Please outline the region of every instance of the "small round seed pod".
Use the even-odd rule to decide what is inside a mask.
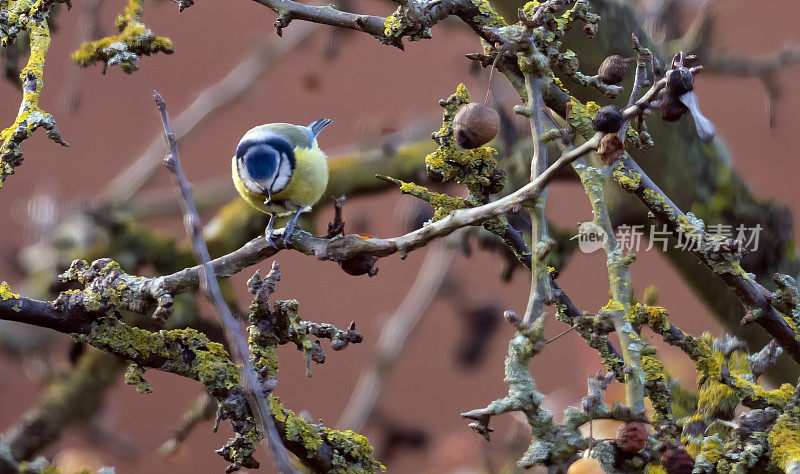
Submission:
[[[616,133],[621,127],[624,121],[624,119],[619,109],[616,105],[609,105],[599,109],[593,117],[591,122],[596,131],[607,133]]]
[[[668,70],[666,74],[667,81],[666,88],[668,94],[676,96],[676,97],[693,90],[694,77],[688,68],[677,68]]]
[[[611,55],[604,60],[599,67],[598,72],[598,79],[605,84],[614,85],[618,84],[623,81],[624,78],[628,71],[628,66],[631,59],[629,58],[624,58],[618,55]]]
[[[691,474],[695,464],[694,460],[684,448],[678,445],[678,447],[667,449],[663,454],[661,460],[662,465],[668,474]]]
[[[619,449],[627,453],[635,453],[640,451],[645,447],[647,439],[648,439],[649,431],[646,425],[640,422],[630,422],[620,426],[617,432],[616,444]]]
[[[497,134],[499,130],[500,117],[497,111],[492,108],[486,107],[474,102],[460,105],[453,122],[455,137],[458,145],[465,149],[473,149],[481,146],[492,140]]]
[[[624,152],[625,148],[624,144],[616,133],[609,133],[604,135],[598,149],[598,154],[606,164],[611,164],[621,157]]]
[[[599,461],[593,458],[581,458],[571,464],[566,474],[605,474],[605,471]]]
[[[371,277],[378,273],[374,265],[377,260],[377,258],[370,255],[360,255],[346,260],[339,261],[340,267],[347,273],[354,276],[358,276],[366,274]]]

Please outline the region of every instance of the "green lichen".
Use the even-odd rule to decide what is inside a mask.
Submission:
[[[139,364],[132,363],[125,372],[124,377],[125,384],[135,385],[138,392],[141,393],[152,393],[152,388],[149,383],[143,377],[145,369],[138,365]]]
[[[664,365],[657,357],[644,355],[642,357],[642,368],[645,374],[645,386],[648,397],[652,403],[655,415],[654,420],[659,424],[671,424],[672,406],[672,397],[668,385],[671,379],[666,372]]]
[[[307,453],[309,459],[315,456],[325,444],[334,452],[334,460],[332,468],[329,472],[338,473],[369,473],[385,471],[385,467],[380,463],[372,459],[373,448],[364,436],[349,430],[341,431],[310,423],[296,415],[293,411],[284,408],[278,397],[270,397],[270,406],[277,428],[285,433],[286,438],[290,441],[302,445]]]
[[[383,178],[398,185],[401,193],[411,195],[426,202],[432,206],[435,212],[432,220],[438,220],[445,217],[455,210],[471,207],[473,204],[462,198],[448,195],[431,191],[427,188],[410,182],[406,182],[388,177]]]
[[[495,11],[489,0],[472,0],[472,3],[478,8],[478,14],[473,17],[473,21],[477,24],[483,27],[503,27],[508,26],[504,18]]]
[[[101,317],[93,323],[89,334],[75,336],[80,340],[141,365],[146,360],[148,367],[180,375],[201,382],[211,394],[226,392],[240,381],[239,367],[234,364],[221,344],[209,340],[207,336],[193,329],[177,329],[154,332],[131,326],[114,317]]]
[[[584,104],[574,97],[570,97],[571,103],[571,107],[569,115],[570,124],[580,135],[588,137],[594,135],[595,131],[593,126],[591,120],[600,107],[597,103],[590,101]]]
[[[401,37],[404,31],[406,25],[404,21],[405,17],[401,15],[397,15],[395,11],[395,14],[389,15],[386,19],[384,23],[385,28],[384,35],[388,37]]]
[[[640,173],[627,169],[619,160],[613,170],[612,176],[618,184],[619,183],[627,192],[635,192],[641,188],[641,179],[642,177]]]
[[[103,62],[105,67],[119,65],[125,73],[130,74],[138,69],[138,61],[141,56],[154,54],[160,52],[170,54],[174,52],[173,44],[168,38],[156,36],[141,22],[143,0],[129,0],[129,4],[115,20],[115,25],[120,33],[117,35],[83,43],[77,51],[73,52],[72,59],[75,64],[82,67],[87,67],[99,62]]]
[[[750,363],[746,353],[735,351],[729,354],[713,349],[715,340],[707,333],[698,339],[685,333],[682,337],[676,337],[672,331],[664,308],[637,304],[634,309],[634,323],[639,324],[647,324],[656,332],[662,335],[667,342],[677,346],[693,360],[699,377],[703,382],[698,393],[699,397],[697,411],[691,419],[708,422],[718,419],[731,419],[736,407],[741,403],[753,406],[768,406],[779,408],[785,405],[792,396],[794,389],[789,383],[773,390],[768,390],[753,382]]]
[[[481,204],[487,201],[490,194],[496,194],[503,189],[505,182],[505,172],[498,167],[498,163],[495,157],[498,151],[488,146],[484,146],[469,150],[463,150],[456,144],[453,128],[453,121],[459,107],[471,101],[469,93],[464,84],[459,84],[455,93],[441,102],[444,110],[442,127],[433,136],[439,146],[434,152],[426,156],[425,161],[428,173],[436,181],[454,181],[467,187],[470,192],[469,200],[476,203]]]
[[[716,466],[717,462],[721,460],[725,452],[724,444],[720,436],[715,434],[715,435],[704,437],[698,452],[694,453],[695,461],[695,467],[710,468],[711,471]]]

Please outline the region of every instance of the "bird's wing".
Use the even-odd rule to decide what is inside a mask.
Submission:
[[[257,133],[250,131],[242,139],[237,147],[236,154],[239,174],[241,179],[250,190],[268,197],[286,188],[293,174],[296,163],[294,148],[287,138],[269,130],[262,130]]]
[[[253,128],[244,135],[243,140],[249,136],[256,137],[261,136],[266,133],[273,133],[285,137],[293,147],[312,148],[314,139],[308,127],[284,123],[269,123]]]

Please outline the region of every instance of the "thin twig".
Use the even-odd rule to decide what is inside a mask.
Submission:
[[[552,338],[546,341],[544,345],[549,344],[559,339],[570,332],[571,332],[577,329],[577,326],[571,326],[571,327],[565,330],[559,334]]]
[[[243,380],[247,389],[251,409],[257,417],[270,447],[277,468],[283,473],[292,473],[296,472],[281,441],[271,416],[271,411],[261,383],[251,362],[248,342],[244,337],[238,320],[234,317],[224,299],[213,269],[209,263],[211,259],[202,231],[202,226],[193,199],[193,190],[181,166],[177,138],[170,122],[164,99],[158,92],[154,91],[156,105],[161,114],[165,135],[170,151],[169,155],[164,159],[164,163],[173,175],[180,192],[186,230],[190,237],[196,258],[200,261],[202,270],[201,277],[203,292],[216,309],[219,317],[224,325],[226,338],[235,361],[241,362],[243,369]]]

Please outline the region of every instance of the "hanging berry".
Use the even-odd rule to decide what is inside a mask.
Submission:
[[[641,451],[645,446],[649,435],[649,431],[647,425],[641,422],[630,422],[622,425],[618,428],[616,442],[617,447],[621,450],[628,453],[635,453]]]
[[[605,471],[599,461],[593,458],[581,458],[571,464],[566,474],[605,474]]]
[[[619,109],[616,105],[609,105],[601,108],[596,112],[591,121],[592,125],[598,132],[609,133],[617,133],[625,121]]]
[[[628,66],[632,58],[624,58],[618,55],[611,55],[602,62],[598,69],[598,79],[602,82],[609,85],[616,85],[623,81],[628,71]]]
[[[456,113],[453,124],[455,137],[458,145],[465,149],[473,149],[481,146],[492,140],[497,134],[499,130],[500,117],[498,113],[495,109],[473,102],[460,106]]]

